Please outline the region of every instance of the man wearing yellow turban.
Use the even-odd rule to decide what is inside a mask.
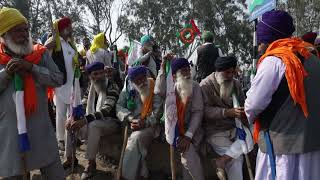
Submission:
[[[89,64],[90,64],[97,61],[101,62],[105,64],[105,66],[112,66],[111,59],[112,59],[112,55],[107,49],[109,45],[104,33],[98,33],[94,38],[91,46],[89,51],[87,52],[87,56]]]
[[[3,7],[0,11],[0,101],[2,104],[0,107],[0,137],[6,137],[1,139],[0,154],[0,178],[11,179],[20,179],[23,173],[36,169],[40,169],[44,179],[53,180],[60,180],[65,179],[63,170],[58,153],[57,144],[52,126],[50,120],[47,107],[47,86],[56,87],[61,85],[63,78],[58,68],[53,61],[45,47],[38,44],[33,44],[27,20],[18,10],[11,8]]]
[[[86,55],[88,62],[88,64],[91,64],[95,62],[102,62],[105,66],[112,67],[112,54],[107,50],[108,46],[109,45],[107,41],[104,33],[100,33],[95,36],[89,51],[88,51]],[[88,97],[87,104],[93,104],[97,95],[97,93],[93,85],[95,83],[91,82],[91,85],[89,91]],[[95,111],[94,106],[87,106],[86,111],[86,113],[90,113]]]

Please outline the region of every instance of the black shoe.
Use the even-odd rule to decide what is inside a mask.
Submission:
[[[65,171],[66,170],[72,167],[72,163],[71,160],[67,160],[63,163],[63,167]],[[77,167],[78,165],[78,159],[76,158],[75,157],[74,164],[73,163],[74,167]]]

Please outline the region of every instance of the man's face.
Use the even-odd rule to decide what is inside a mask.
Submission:
[[[226,70],[221,72],[224,79],[225,78],[227,80],[232,80],[236,73],[236,68],[230,68]]]
[[[180,69],[176,72],[180,72],[182,76],[186,78],[187,79],[191,79],[191,72],[190,67],[184,67]]]
[[[61,36],[71,38],[72,37],[72,33],[73,29],[72,31],[72,26],[70,25],[68,26],[64,29],[62,31],[61,33],[60,31],[61,35]]]
[[[105,78],[105,70],[98,70],[91,72],[90,76],[93,81],[98,81],[104,78]]]
[[[28,24],[24,23],[23,23],[14,27],[7,32],[7,33],[11,38],[12,42],[16,44],[27,44],[29,41],[29,28]]]
[[[147,81],[148,83],[147,78],[148,77],[144,74],[139,74],[139,75],[135,77],[133,81],[132,81],[137,87],[144,88],[147,86]]]

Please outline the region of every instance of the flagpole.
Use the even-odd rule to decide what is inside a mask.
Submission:
[[[253,41],[253,47],[252,56],[253,58],[252,62],[252,66],[250,78],[250,83],[251,83],[256,73],[256,69],[257,59],[258,52],[257,35],[257,27],[256,29],[258,22],[258,20],[256,19],[254,20],[254,24]]]
[[[175,161],[174,146],[172,145],[170,145],[170,158],[171,174],[172,180],[176,180],[176,165]]]

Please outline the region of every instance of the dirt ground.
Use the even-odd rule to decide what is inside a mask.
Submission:
[[[92,178],[89,180],[111,180],[113,179],[113,175],[116,171],[117,166],[115,162],[108,161],[104,160],[101,156],[97,158],[97,174]],[[76,155],[78,159],[79,163],[79,166],[75,168],[74,172],[72,175],[71,170],[66,170],[67,180],[79,180],[81,179],[81,175],[85,168],[87,164],[87,162],[85,158],[85,145],[82,145],[81,147],[77,149],[77,153]],[[31,172],[31,180],[42,180],[39,170],[34,170],[36,171]],[[63,156],[64,151],[59,151],[61,159],[61,162],[64,162],[64,154]]]

